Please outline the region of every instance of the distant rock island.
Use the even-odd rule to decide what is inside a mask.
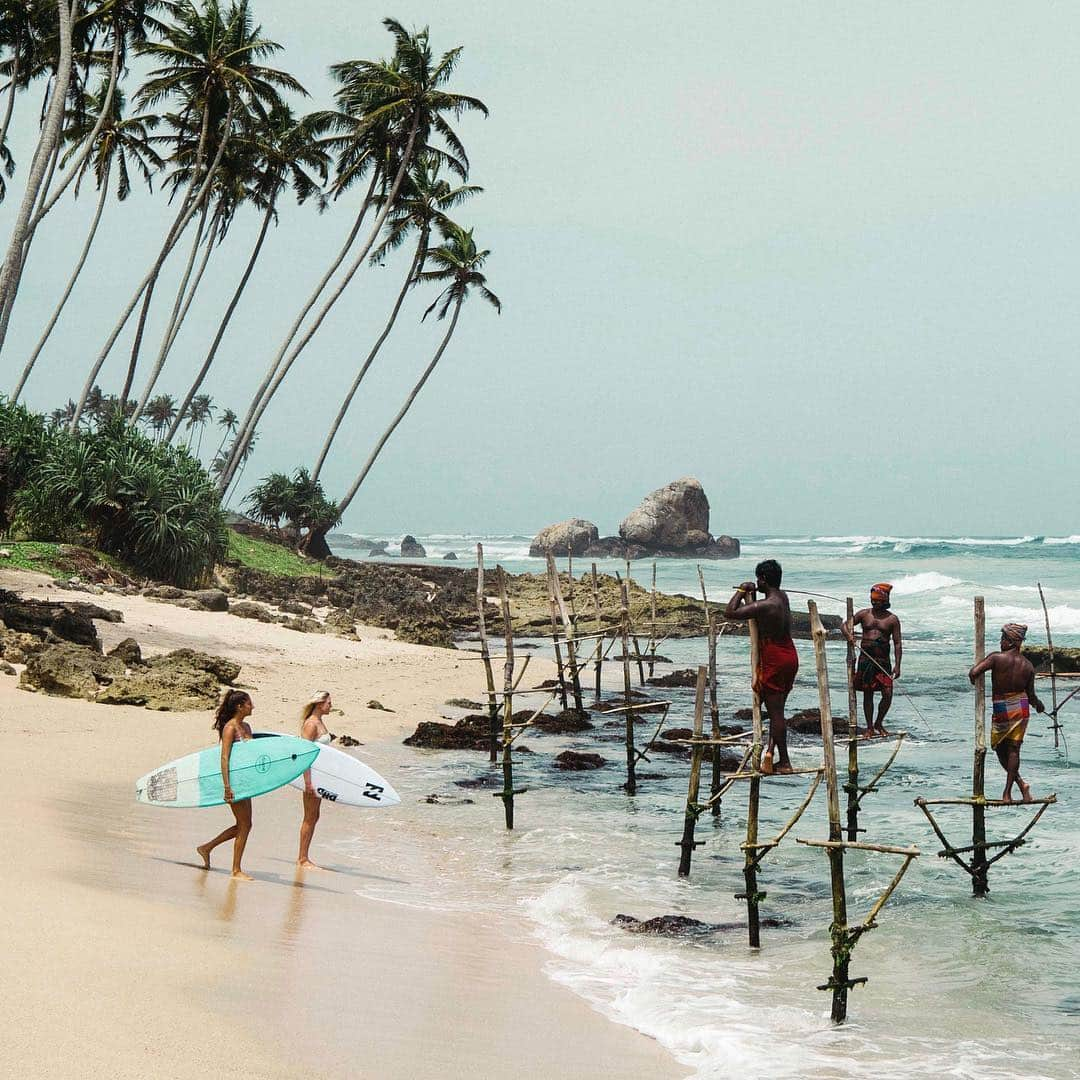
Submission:
[[[633,559],[656,557],[711,559],[737,558],[740,553],[740,541],[728,535],[713,536],[710,532],[710,506],[700,481],[693,477],[684,477],[650,493],[620,524],[618,536],[601,537],[595,524],[583,518],[574,518],[547,526],[536,535],[530,546],[529,556],[544,557],[549,553],[560,556],[572,555],[599,558],[609,557]]]

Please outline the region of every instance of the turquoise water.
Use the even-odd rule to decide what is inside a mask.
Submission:
[[[913,798],[957,795],[970,789],[974,697],[965,675],[973,657],[972,596],[985,595],[990,643],[1002,621],[1027,621],[1033,643],[1045,639],[1036,583],[1044,585],[1056,645],[1080,645],[1080,538],[801,537],[744,539],[741,559],[703,567],[711,598],[720,599],[765,556],[781,560],[787,588],[864,600],[870,583],[889,579],[906,638],[904,674],[889,725],[910,735],[881,787],[864,801],[864,840],[919,846],[923,853],[853,957],[852,974],[871,981],[851,994],[849,1024],[836,1030],[828,1021],[829,996],[814,989],[830,974],[827,859],[793,839],[827,835],[823,788],[789,838],[764,861],[759,880],[768,893],[762,914],[783,920],[782,927],[764,930],[761,952],[748,950],[743,929],[724,930],[695,941],[642,939],[610,926],[614,915],[684,914],[716,924],[743,920],[740,842],[745,830],[745,792],[740,786],[725,799],[721,820],[702,818],[691,879],[679,880],[675,874],[688,770],[686,761],[655,754],[635,799],[622,794],[619,731],[601,726],[576,738],[526,737],[535,754],[523,756],[516,775],[530,790],[518,800],[518,829],[505,835],[497,799],[455,786],[455,781],[485,774],[482,756],[401,751],[402,788],[470,795],[476,802],[457,808],[414,808],[440,854],[430,904],[509,913],[550,951],[550,974],[609,1015],[660,1040],[697,1078],[835,1076],[1080,1077],[1080,872],[1076,864],[1080,773],[1064,747],[1055,750],[1045,717],[1033,717],[1023,751],[1024,773],[1036,794],[1059,796],[1023,847],[990,869],[991,896],[973,901],[968,878],[954,863],[936,857],[940,847]],[[898,867],[895,857],[853,851],[846,859],[850,911],[864,913]],[[721,718],[748,704],[747,639],[728,638],[719,649]],[[776,832],[804,796],[806,779],[784,779],[764,784],[762,833]],[[516,571],[538,568],[523,537],[484,538],[486,561]],[[551,769],[550,754],[568,746],[604,754],[610,765],[594,773],[564,774]],[[665,591],[699,594],[695,563],[659,561],[658,584]],[[817,705],[810,644],[799,642],[802,666],[789,708]],[[1031,809],[990,810],[988,831],[995,840],[1017,834]],[[843,646],[829,645],[834,712],[847,713]],[[703,640],[666,641],[661,649],[679,667],[705,661]],[[970,843],[970,811],[959,808],[940,813],[945,832],[957,844]],[[477,538],[419,537],[434,557],[452,548],[463,561]],[[656,691],[672,700],[671,726],[688,721],[692,691]],[[819,762],[820,741],[792,736],[795,765]],[[1080,716],[1080,695],[1061,713],[1068,741]],[[888,751],[880,744],[862,749],[862,768],[872,771]],[[992,755],[987,760],[987,793],[996,794],[1004,776]],[[843,613],[842,601],[818,599],[821,611]],[[639,562],[633,575],[647,585],[652,566]]]

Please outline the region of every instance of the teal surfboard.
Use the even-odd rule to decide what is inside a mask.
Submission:
[[[287,784],[308,769],[320,752],[320,745],[292,736],[283,736],[276,739],[248,740],[233,742],[229,763],[230,784],[237,801],[261,795]],[[160,766],[136,781],[136,800],[151,805],[184,808],[217,806],[224,803],[220,745],[216,745]]]

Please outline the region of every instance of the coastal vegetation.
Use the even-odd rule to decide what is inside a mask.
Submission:
[[[206,514],[206,478],[225,504],[239,485],[268,409],[345,294],[358,289],[365,269],[402,257],[403,280],[377,336],[342,362],[356,372],[311,452],[290,477],[265,476],[248,504],[258,513],[284,482],[308,486],[301,513],[282,512],[279,519],[298,527],[306,555],[327,556],[326,533],[339,521],[448,348],[468,297],[475,294],[499,311],[482,269],[490,254],[452,214],[483,190],[469,181],[470,161],[456,122],[466,114],[487,115],[487,105],[454,85],[463,47],[436,52],[427,31],[384,19],[393,51],[382,59],[343,59],[328,67],[335,88],[328,106],[304,111],[309,92],[288,69],[284,45],[265,36],[249,0],[11,0],[0,17],[0,210],[11,227],[0,267],[0,351],[12,352],[11,320],[29,319],[31,306],[17,304],[36,240],[45,235],[53,253],[70,243],[70,269],[49,283],[43,323],[31,330],[32,348],[9,360],[11,405],[18,405],[32,382],[72,359],[57,339],[77,325],[81,306],[108,304],[111,293],[88,287],[90,264],[107,236],[115,240],[126,226],[109,201],[122,205],[145,184],[140,208],[161,206],[160,241],[130,292],[117,298],[113,329],[74,364],[78,396],[38,425],[56,454],[103,436],[158,467],[199,477],[171,491],[179,515]],[[204,387],[229,349],[229,331],[241,306],[296,303],[292,281],[276,296],[249,294],[253,274],[282,216],[307,206],[342,216],[342,241],[299,306],[283,340],[264,344],[266,363],[244,409],[217,407]],[[370,450],[340,437],[362,385],[416,290],[430,288],[421,317],[443,324],[401,404]],[[358,453],[354,480],[340,499],[323,492],[319,482],[330,454]],[[208,264],[225,259],[238,248],[236,283],[221,298],[200,292]],[[196,580],[220,553],[217,526],[205,551],[181,555],[165,576]],[[50,236],[49,214],[64,200],[87,206],[85,231]],[[36,485],[20,495],[20,528],[44,535],[46,505],[28,510]],[[175,344],[183,327],[206,329],[203,346],[178,354]],[[30,161],[16,160],[12,146],[19,129],[37,134]],[[223,438],[203,462],[203,433],[216,414]],[[106,361],[122,348],[126,357],[111,386]],[[139,557],[159,574],[165,550]],[[40,109],[31,104],[34,87],[43,93]]]

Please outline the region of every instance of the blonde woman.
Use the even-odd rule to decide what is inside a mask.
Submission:
[[[298,867],[306,869],[321,869],[309,859],[309,850],[321,809],[321,797],[312,784],[310,769],[304,773],[303,805],[304,809],[303,819],[300,829]],[[303,708],[301,715],[300,737],[321,744],[330,744],[331,736],[323,719],[332,708],[332,700],[329,691],[320,691],[312,696]]]

